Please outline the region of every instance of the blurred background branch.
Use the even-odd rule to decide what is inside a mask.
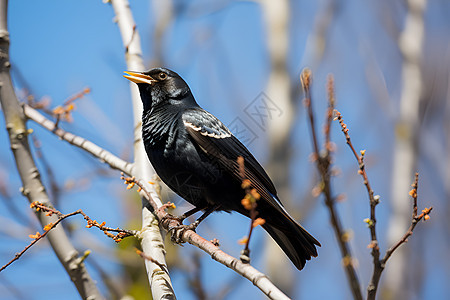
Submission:
[[[406,192],[411,184],[411,177],[417,169],[420,149],[419,144],[422,120],[421,109],[426,98],[423,78],[422,61],[423,44],[425,40],[425,30],[424,15],[427,4],[427,0],[407,0],[404,27],[398,38],[398,45],[402,58],[402,86],[398,111],[395,127],[395,140],[393,150],[393,155],[391,196],[392,214],[389,221],[388,243],[393,244],[402,236],[410,221],[410,200]],[[409,262],[410,251],[409,247],[401,247],[391,261],[390,266],[386,271],[386,284],[384,295],[386,299],[406,300],[411,298],[414,288],[408,281],[406,274],[413,273]]]

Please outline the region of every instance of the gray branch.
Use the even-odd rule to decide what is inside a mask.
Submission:
[[[161,269],[160,265],[166,265],[164,244],[162,235],[156,217],[149,210],[145,208],[146,200],[143,199],[143,205],[142,214],[143,218],[141,240],[141,245],[144,252],[160,264],[156,264],[149,260],[145,260],[146,267],[153,298],[156,299],[176,299],[169,274]],[[132,71],[143,71],[144,67],[140,42],[140,38],[129,4],[128,0],[112,0],[111,3],[113,7],[125,50],[125,57],[128,69]],[[143,183],[152,196],[153,200],[160,206],[163,205],[154,187],[146,182],[153,177],[155,173],[146,155],[141,135],[141,119],[143,108],[138,89],[135,84],[130,82],[134,124],[134,170],[136,178],[143,179]]]
[[[40,178],[40,173],[36,166],[31,153],[28,140],[28,130],[25,123],[25,117],[22,109],[16,97],[12,84],[9,71],[10,67],[9,56],[9,34],[7,28],[7,14],[8,0],[0,0],[0,100],[9,136],[11,147],[15,160],[18,172],[23,184],[22,191],[23,195],[27,197],[30,202],[38,201],[47,206],[52,207],[47,194]],[[83,262],[61,226],[58,226],[48,233],[48,239],[55,253],[71,279],[75,285],[80,295],[84,299],[104,299],[87,271]],[[41,212],[35,213],[43,227],[52,222],[56,222],[57,218],[55,215],[49,217]]]
[[[123,172],[129,175],[133,175],[134,171],[133,169],[134,165],[131,163],[123,160],[106,150],[90,141],[66,131],[59,127],[56,127],[55,123],[44,116],[38,111],[26,104],[23,107],[23,111],[26,117],[32,120],[65,141],[89,153],[103,162],[107,163],[112,168]]]
[[[276,286],[269,280],[267,276],[256,269],[249,264],[243,262],[236,258],[231,256],[219,249],[219,247],[201,237],[194,232],[190,230],[183,235],[182,239],[187,242],[201,249],[211,255],[211,258],[226,266],[249,280],[263,292],[268,298],[273,299],[286,300],[290,299]]]

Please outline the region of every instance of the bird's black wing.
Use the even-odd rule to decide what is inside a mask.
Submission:
[[[216,159],[219,165],[229,172],[238,181],[242,180],[237,160],[239,156],[244,158],[245,177],[250,181],[252,185],[258,192],[271,206],[284,213],[284,209],[280,207],[281,203],[278,199],[276,190],[272,182],[264,170],[245,146],[235,137],[223,123],[210,113],[202,109],[191,109],[184,112],[182,117],[186,130],[201,149],[208,155]]]

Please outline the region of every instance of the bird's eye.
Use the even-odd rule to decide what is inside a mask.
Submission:
[[[163,80],[167,78],[167,74],[162,72],[158,74],[158,76],[160,80]]]

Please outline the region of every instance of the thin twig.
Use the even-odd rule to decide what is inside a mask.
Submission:
[[[334,230],[343,259],[343,263],[346,273],[352,294],[354,299],[362,300],[362,294],[359,281],[353,262],[353,258],[348,241],[348,237],[343,228],[339,217],[335,207],[335,198],[332,193],[330,181],[331,175],[330,167],[331,163],[331,146],[330,137],[332,113],[334,106],[334,94],[333,81],[331,77],[329,78],[328,85],[329,96],[328,100],[327,121],[324,128],[325,136],[325,148],[321,156],[318,144],[318,140],[315,128],[314,116],[312,106],[312,101],[310,89],[312,78],[310,69],[303,69],[300,80],[305,94],[304,103],[308,112],[311,135],[314,152],[313,157],[322,180],[321,184],[321,191],[325,198],[325,202],[330,214],[330,221]]]
[[[75,105],[72,103],[75,101],[82,98],[91,91],[90,88],[86,87],[81,91],[73,95],[66,100],[65,100],[63,104],[54,108],[50,113],[56,117],[55,126],[53,130],[56,130],[61,120],[64,119],[69,122],[73,121],[72,120],[72,116],[71,114],[74,109],[75,109]]]
[[[381,261],[381,264],[384,265],[391,256],[395,250],[403,244],[407,242],[409,237],[413,234],[414,229],[420,220],[424,219],[425,220],[429,218],[429,213],[432,211],[433,207],[429,207],[431,208],[425,208],[420,215],[413,217],[411,224],[411,225],[407,231],[404,235],[397,243],[387,250],[385,255]]]
[[[71,96],[67,99],[64,101],[63,106],[66,106],[79,99],[83,98],[83,97],[91,92],[91,90],[89,87],[85,87],[84,89],[79,92],[78,92]]]
[[[42,203],[34,202],[29,206],[37,211],[47,212],[47,216],[50,216],[54,214],[58,216],[57,220],[44,226],[44,231],[41,235],[38,231],[35,235],[29,235],[34,238],[22,251],[18,253],[6,264],[0,268],[0,272],[5,269],[15,261],[17,260],[28,250],[35,244],[42,239],[54,228],[62,221],[67,218],[79,214],[81,214],[87,222],[88,225],[85,227],[96,227],[103,231],[107,236],[111,238],[116,242],[120,242],[124,238],[130,236],[134,236],[138,233],[132,230],[128,230],[117,228],[113,228],[105,226],[105,221],[100,224],[96,221],[90,218],[80,209],[71,213],[64,214],[57,210],[53,208],[47,206]],[[117,232],[116,236],[108,232]]]
[[[23,111],[26,117],[32,120],[41,126],[54,134],[63,140],[89,153],[103,162],[109,165],[111,168],[119,170],[127,174],[133,174],[134,170],[132,163],[125,161],[86,139],[82,137],[75,135],[60,128],[55,129],[55,123],[47,118],[38,111],[27,104],[23,104]]]
[[[324,130],[325,140],[325,151],[327,151],[327,153],[331,153],[333,149],[331,142],[331,126],[333,119],[333,113],[335,105],[334,77],[330,74],[328,77],[327,83],[328,105],[327,111],[326,114],[326,122]]]
[[[317,139],[317,135],[315,129],[315,125],[314,116],[311,103],[311,95],[310,88],[312,79],[312,75],[311,70],[307,69],[304,69],[301,74],[301,78],[300,76],[302,86],[305,94],[304,101],[304,106],[307,107],[309,120],[313,147],[314,149],[314,153],[317,157],[315,159],[319,159],[319,148]]]
[[[377,236],[375,228],[376,224],[376,216],[375,211],[376,207],[379,203],[379,196],[375,196],[370,184],[367,173],[365,169],[364,159],[366,151],[361,149],[359,156],[353,145],[349,134],[349,130],[347,126],[344,122],[342,115],[339,111],[335,110],[336,119],[338,120],[341,126],[342,131],[345,136],[347,145],[349,146],[356,159],[358,163],[359,167],[358,173],[362,176],[364,184],[366,188],[368,195],[370,203],[370,219],[366,219],[366,223],[367,223],[370,230],[371,237],[371,241],[372,255],[374,258],[374,262],[379,260],[380,253],[378,243]]]
[[[382,259],[375,263],[375,256],[374,259],[374,268],[371,280],[368,286],[368,293],[367,300],[375,300],[377,290],[381,275],[386,266],[387,262],[394,252],[403,244],[407,242],[409,237],[412,235],[415,228],[418,223],[422,220],[429,220],[429,213],[432,211],[433,207],[423,209],[421,214],[417,216],[417,201],[418,173],[416,173],[415,178],[413,185],[413,190],[410,191],[410,194],[413,198],[413,210],[411,222],[410,226],[404,235],[391,247],[387,251]]]
[[[0,268],[0,272],[4,270],[10,265],[17,260],[28,250],[35,244],[40,240],[44,238],[48,233],[49,231],[55,227],[64,219],[71,216],[78,214],[78,211],[75,211],[75,212],[68,214],[61,218],[58,218],[57,222],[51,223],[51,227],[43,231],[45,232],[41,234],[38,231],[35,236],[34,234],[35,239],[31,241],[29,245],[26,246],[23,250],[18,253],[15,254],[14,258]]]
[[[265,224],[265,220],[261,218],[257,218],[258,213],[256,209],[257,203],[261,196],[252,186],[250,180],[247,179],[245,175],[245,164],[244,159],[241,155],[237,158],[237,162],[239,167],[239,172],[242,182],[241,186],[246,194],[244,198],[241,202],[245,209],[249,211],[250,220],[250,224],[249,233],[247,237],[240,241],[245,244],[244,248],[241,252],[240,260],[248,264],[250,261],[250,252],[249,245],[253,230],[256,226]]]
[[[144,198],[147,200],[151,207],[151,211],[154,212],[162,209],[158,205],[153,199],[150,192],[148,191],[140,181],[135,178],[135,176],[130,177],[126,177],[124,173],[122,171],[120,179],[124,181],[126,185],[127,183],[127,189],[131,189],[134,185],[138,185],[138,192],[142,192],[144,194]],[[165,206],[163,210],[169,206],[162,205]]]
[[[379,196],[374,194],[368,178],[364,163],[365,150],[361,150],[359,156],[352,143],[347,125],[344,123],[342,115],[339,111],[335,110],[336,119],[339,121],[342,131],[345,135],[346,141],[357,161],[359,166],[358,172],[362,177],[368,193],[370,205],[370,218],[364,220],[368,225],[370,231],[371,241],[368,247],[372,249],[373,262],[374,266],[372,276],[367,289],[367,299],[371,300],[375,299],[381,275],[386,266],[387,261],[391,256],[402,244],[406,243],[408,239],[413,233],[413,231],[419,221],[429,219],[429,214],[433,208],[425,208],[420,215],[417,215],[418,210],[417,205],[418,173],[415,174],[415,179],[412,185],[413,189],[409,193],[413,200],[413,209],[411,223],[409,228],[399,241],[387,250],[383,258],[380,260],[380,253],[379,244],[376,231],[376,220],[375,211],[376,207],[379,202]]]

